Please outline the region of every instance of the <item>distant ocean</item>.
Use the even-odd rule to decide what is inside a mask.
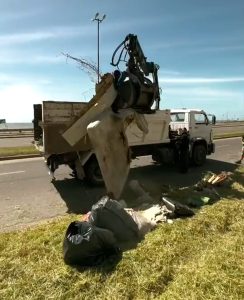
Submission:
[[[7,123],[3,124],[0,124],[0,129],[32,129],[33,127],[33,123]]]

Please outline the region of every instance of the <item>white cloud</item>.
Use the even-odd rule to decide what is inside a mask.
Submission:
[[[51,79],[47,78],[37,77],[39,76],[32,76],[31,78],[31,75],[27,76],[18,76],[5,73],[0,73],[0,87],[3,88],[1,89],[6,88],[11,85],[15,85],[13,86],[20,85],[25,86],[28,81],[28,85],[29,84],[37,86],[38,85],[49,85],[52,83]]]
[[[215,37],[211,37],[209,36],[201,38],[196,37],[195,39],[183,37],[172,38],[168,38],[168,40],[161,40],[153,41],[148,47],[153,50],[161,50],[174,48],[175,50],[179,50],[179,48],[182,50],[187,50],[186,54],[193,53],[205,53],[220,52],[235,51],[239,51],[244,49],[242,34],[235,36],[231,36],[219,37],[217,41]]]
[[[0,90],[0,110],[1,118],[5,118],[9,122],[31,122],[33,118],[33,104],[37,103],[41,103],[41,101],[46,98],[43,93],[39,91],[34,87],[30,85],[12,85]]]
[[[189,50],[191,52],[196,52],[201,53],[199,52],[208,53],[215,52],[219,53],[219,52],[236,51],[243,50],[244,48],[244,46],[242,45],[219,45],[217,46],[209,46],[197,48]]]
[[[217,118],[221,118],[228,113],[229,117],[238,118],[243,118],[244,107],[243,100],[243,92],[237,90],[233,90],[225,88],[223,89],[211,87],[192,85],[194,86],[178,86],[172,87],[171,85],[163,88],[161,99],[161,107],[168,108],[177,108],[188,107],[186,108],[196,107],[204,110],[210,113],[214,113],[217,117]]]
[[[7,46],[19,44],[22,44],[30,42],[40,41],[44,40],[62,38],[73,37],[83,35],[81,36],[86,36],[91,34],[91,29],[90,31],[91,26],[58,26],[60,27],[55,27],[49,28],[45,30],[29,32],[17,33],[12,34],[0,35],[0,46]]]
[[[147,19],[147,22],[145,22],[144,18],[134,16],[133,18],[127,18],[117,19],[116,17],[111,19],[110,19],[108,15],[108,19],[104,19],[106,20],[102,23],[102,32],[105,33],[109,33],[118,32],[122,31],[131,32],[132,29],[139,28],[141,29],[145,27],[147,28],[151,26],[155,26],[154,27],[163,21],[165,20],[160,17],[150,18]]]
[[[44,28],[37,29],[33,31],[15,33],[11,33],[3,35],[0,35],[0,46],[7,46],[24,44],[30,42],[34,42],[53,39],[67,38],[78,37],[88,37],[97,35],[97,31],[95,26],[92,22],[85,25],[63,26],[56,26]],[[135,19],[131,20],[125,20],[117,21],[111,25],[111,22],[104,22],[102,30],[102,34],[111,36],[111,34],[116,33],[128,27],[129,28],[134,27],[148,26],[148,21],[147,23],[142,19]],[[153,24],[159,22],[160,19],[153,19],[149,22]]]
[[[160,77],[159,80],[160,83],[179,84],[205,84],[224,83],[243,82],[244,82],[244,77],[180,77],[182,78],[176,77]]]
[[[64,56],[60,54],[60,55],[53,56],[49,55],[40,55],[34,56],[29,59],[29,62],[35,63],[39,64],[37,63],[50,63],[48,64],[52,63],[57,64],[55,63],[63,62],[65,61],[65,57]]]
[[[195,87],[189,88],[190,87],[184,88],[177,88],[179,87],[171,88],[164,88],[163,91],[168,97],[173,97],[177,98],[181,97],[186,98],[193,98],[197,99],[201,98],[210,99],[223,99],[225,98],[230,99],[234,98],[242,100],[243,94],[239,92],[230,90],[209,88],[197,87],[193,86]]]
[[[187,39],[178,39],[176,40],[171,40],[168,42],[158,40],[151,43],[148,46],[149,49],[159,51],[157,50],[161,50],[173,48],[179,49],[177,48],[186,46],[188,47],[194,46],[198,43],[195,41],[191,41]]]
[[[10,11],[6,12],[5,10],[5,12],[1,14],[0,23],[3,23],[15,20],[22,19],[28,17],[33,16],[37,14],[37,12],[33,11]]]
[[[10,34],[0,36],[0,45],[3,46],[18,44],[24,44],[22,43],[37,41],[52,38],[56,37],[55,36],[53,33],[49,32],[32,32],[28,33]]]
[[[26,65],[26,64],[30,65],[45,64],[54,64],[65,63],[66,61],[66,57],[60,53],[54,53],[53,55],[47,54],[49,55],[41,54],[35,54],[28,52],[16,51],[12,50],[10,51],[0,51],[0,64],[3,65],[14,65],[21,64]]]
[[[181,72],[175,70],[165,69],[163,68],[162,70],[160,67],[159,72],[159,76],[164,75],[172,76],[176,75],[174,76],[182,75],[182,73],[179,73]]]
[[[4,83],[8,82],[12,80],[12,77],[7,74],[3,73],[0,73],[0,84],[3,83]]]

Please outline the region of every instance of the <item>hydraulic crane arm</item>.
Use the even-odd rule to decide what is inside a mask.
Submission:
[[[130,101],[130,106],[136,109],[141,108],[144,113],[151,112],[150,109],[154,102],[156,102],[155,110],[159,109],[160,96],[158,80],[158,72],[159,66],[152,62],[147,62],[147,58],[145,56],[138,40],[137,36],[132,34],[128,34],[124,40],[116,49],[113,54],[111,64],[114,66],[119,67],[120,62],[125,61],[127,54],[129,57],[127,63],[127,71],[117,74],[119,85],[128,77],[134,87],[134,92],[132,87],[130,84],[131,94],[129,98],[133,97],[132,94],[134,94],[134,98],[137,96],[137,99],[133,99],[134,103],[132,104]],[[115,63],[115,58],[119,50],[120,50],[119,57]],[[128,97],[128,91],[129,87],[127,82],[127,92],[126,96]],[[146,77],[152,75],[152,80]],[[124,94],[124,91],[121,91],[120,94]]]

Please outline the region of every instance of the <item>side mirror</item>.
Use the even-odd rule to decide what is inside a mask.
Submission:
[[[216,123],[216,116],[214,114],[212,117],[212,124],[215,125]]]

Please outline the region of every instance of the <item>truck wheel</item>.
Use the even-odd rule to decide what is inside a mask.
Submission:
[[[203,165],[205,163],[206,159],[206,147],[202,144],[198,144],[200,145],[195,145],[193,149],[192,157],[192,161],[194,165],[199,166]]]
[[[94,157],[88,160],[89,161],[85,164],[84,168],[86,179],[88,182],[94,186],[100,186],[104,184],[103,178],[101,173],[99,165],[97,159]]]

